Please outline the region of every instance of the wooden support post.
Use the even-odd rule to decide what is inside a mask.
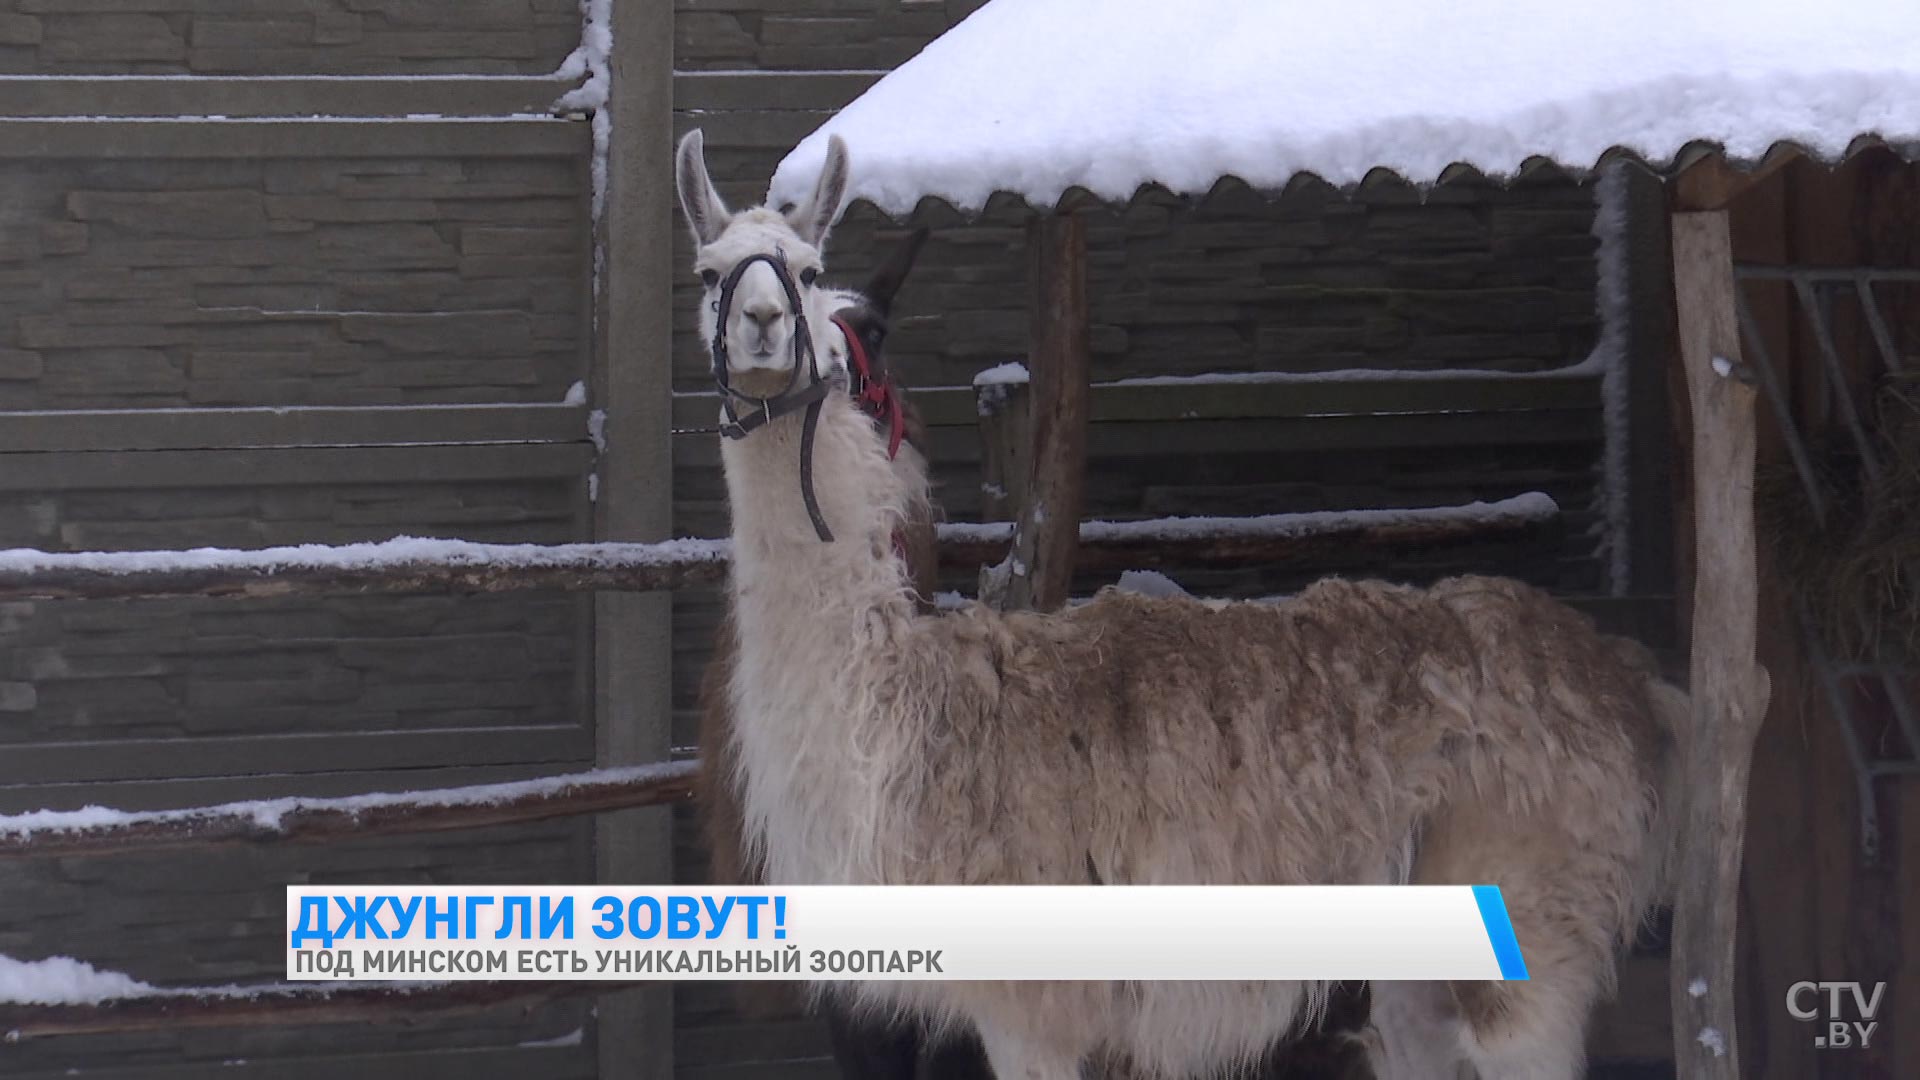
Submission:
[[[597,461],[596,534],[600,540],[656,541],[671,535],[670,363],[673,321],[671,281],[675,198],[672,188],[673,4],[670,0],[622,0],[611,7],[604,208],[595,242],[605,259],[594,304],[601,332],[592,395],[605,417],[603,450]],[[603,768],[665,761],[671,749],[671,595],[602,592],[595,600],[596,763]],[[673,987],[661,984],[604,995],[598,1000],[594,1038],[601,1080],[669,1080],[673,1075]],[[672,883],[672,820],[665,810],[652,807],[603,815],[596,824],[597,880],[610,884]]]
[[[1007,562],[987,573],[982,598],[1004,609],[1054,610],[1064,604],[1069,592],[1082,507],[1090,390],[1090,355],[1084,220],[1065,213],[1037,217],[1028,228],[1032,273],[1030,369],[1031,377],[1031,446],[1026,489]]]
[[[981,521],[1006,521],[1014,519],[1026,500],[1032,452],[1031,383],[1010,380],[976,387],[982,448],[982,498]]]
[[[1670,967],[1676,1074],[1679,1080],[1739,1080],[1735,964],[1736,922],[1751,753],[1769,701],[1769,679],[1756,660],[1758,589],[1752,493],[1756,449],[1755,394],[1751,375],[1741,358],[1727,213],[1716,211],[1674,214],[1671,231],[1679,338],[1692,420],[1695,574],[1691,655],[1691,730],[1681,732],[1685,764],[1682,829]]]

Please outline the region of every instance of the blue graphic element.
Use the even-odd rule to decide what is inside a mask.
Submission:
[[[1503,980],[1528,980],[1528,972],[1505,906],[1500,887],[1493,885],[1474,885],[1472,889],[1486,930],[1497,960]]]

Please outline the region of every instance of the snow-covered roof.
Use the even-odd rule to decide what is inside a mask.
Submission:
[[[1344,187],[1380,167],[1425,184],[1458,163],[1499,178],[1540,157],[1581,172],[1620,150],[1665,165],[1691,145],[1718,143],[1734,161],[1755,161],[1780,142],[1835,160],[1862,136],[1896,144],[1920,143],[1920,20],[1912,0],[1613,0],[1605,4],[1502,0],[1354,0],[993,0],[880,81],[802,142],[781,164],[769,192],[774,204],[804,199],[818,173],[831,132],[846,138],[853,162],[848,202],[862,198],[899,217],[930,196],[971,212],[1002,191],[1044,208],[1077,187],[1103,200],[1124,201],[1148,183],[1197,196],[1228,175],[1270,191],[1303,172]]]

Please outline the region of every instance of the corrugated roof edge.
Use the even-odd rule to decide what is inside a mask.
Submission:
[[[861,206],[890,222],[941,225],[966,223],[994,214],[1023,210],[1032,213],[1061,212],[1095,207],[1126,208],[1149,202],[1198,210],[1228,197],[1276,198],[1304,187],[1329,188],[1348,197],[1385,188],[1398,187],[1422,193],[1441,187],[1508,187],[1582,179],[1620,161],[1635,164],[1670,179],[1709,159],[1720,158],[1738,172],[1768,171],[1786,157],[1803,157],[1832,169],[1871,149],[1887,149],[1909,161],[1920,161],[1920,143],[1892,143],[1874,134],[1856,137],[1841,156],[1827,160],[1792,141],[1777,141],[1757,160],[1725,157],[1722,145],[1709,141],[1689,142],[1668,161],[1651,160],[1625,147],[1612,148],[1590,166],[1572,167],[1545,157],[1528,157],[1510,174],[1490,174],[1464,162],[1451,165],[1434,179],[1416,181],[1386,167],[1376,167],[1357,183],[1335,187],[1311,172],[1298,172],[1280,189],[1257,190],[1236,176],[1222,176],[1208,191],[1183,195],[1155,182],[1140,186],[1125,202],[1104,199],[1081,187],[1068,188],[1053,204],[1034,203],[1018,193],[998,191],[979,208],[964,208],[940,196],[923,196],[908,214],[891,214],[864,197],[850,201],[841,215]]]

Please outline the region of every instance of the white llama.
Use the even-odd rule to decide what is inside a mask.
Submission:
[[[1580,1074],[1589,1008],[1610,989],[1615,955],[1662,891],[1683,695],[1660,681],[1645,649],[1597,634],[1587,619],[1530,587],[1502,579],[1459,578],[1425,589],[1329,579],[1284,603],[1222,605],[1108,592],[1060,614],[998,613],[977,605],[945,616],[920,612],[890,535],[925,495],[924,478],[891,466],[872,421],[840,394],[826,394],[813,424],[790,412],[721,445],[733,521],[732,587],[738,654],[730,685],[744,834],[774,884],[1152,884],[1493,883],[1502,885],[1530,982],[1377,983],[1370,1048],[1382,1080],[1451,1080],[1466,1062],[1485,1080],[1567,1080]],[[1074,1080],[1083,1062],[1103,1057],[1169,1080],[1243,1064],[1313,1015],[1326,987],[1288,983],[878,983],[820,984],[858,1006],[974,1025],[1001,1080]],[[845,189],[847,150],[836,138],[812,198],[788,215],[763,207],[730,214],[709,182],[697,131],[679,146],[679,197],[699,244],[696,268],[717,284],[744,261],[780,251],[796,282],[810,283]],[[710,287],[703,328],[723,333],[731,385],[766,398],[808,383],[784,330],[794,320],[779,274],[752,262],[727,306]],[[835,539],[822,543],[802,493],[802,443],[809,428],[816,507]],[[821,327],[819,289],[798,292],[809,326]]]

